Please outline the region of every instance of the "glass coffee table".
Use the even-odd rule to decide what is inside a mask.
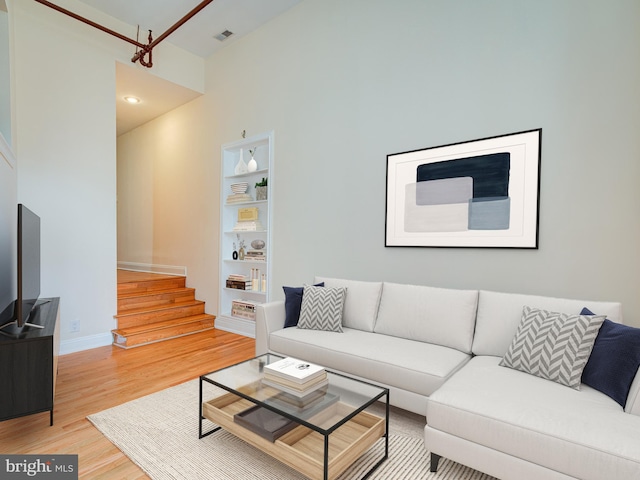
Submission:
[[[222,428],[312,479],[335,479],[352,465],[378,441],[384,442],[384,453],[362,478],[366,478],[388,458],[389,390],[382,387],[327,370],[328,384],[302,399],[263,382],[265,365],[281,360],[281,356],[268,354],[200,376],[200,404],[199,437],[203,438]],[[386,406],[384,418],[367,411],[376,401],[385,401]],[[205,418],[217,426],[203,433],[203,423]]]

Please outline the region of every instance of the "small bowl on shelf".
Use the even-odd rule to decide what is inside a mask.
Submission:
[[[246,192],[248,188],[248,182],[244,182],[240,183],[237,183],[231,184],[231,188],[232,192],[237,194],[241,194]]]

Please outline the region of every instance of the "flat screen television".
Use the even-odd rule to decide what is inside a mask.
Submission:
[[[0,324],[0,329],[14,325],[19,331],[26,325],[38,328],[42,327],[28,322],[38,300],[40,293],[40,217],[23,205],[19,203],[17,215],[17,299],[2,313],[7,317]]]

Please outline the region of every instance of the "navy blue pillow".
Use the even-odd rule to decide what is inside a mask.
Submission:
[[[297,326],[300,314],[304,287],[292,287],[282,286],[285,294],[285,322],[284,326],[285,328]],[[324,287],[324,282],[322,282],[313,286]]]
[[[613,399],[623,407],[625,406],[631,385],[640,365],[640,329],[616,323],[606,319],[600,329],[596,339],[589,359],[582,373],[582,382],[604,393]],[[580,315],[594,315],[589,309],[583,308]]]

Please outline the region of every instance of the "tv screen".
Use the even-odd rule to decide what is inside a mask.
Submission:
[[[33,212],[23,205],[19,203],[18,208],[18,245],[17,249],[18,267],[18,280],[17,284],[18,296],[15,307],[17,326],[23,327],[36,303],[40,294],[40,218]]]

